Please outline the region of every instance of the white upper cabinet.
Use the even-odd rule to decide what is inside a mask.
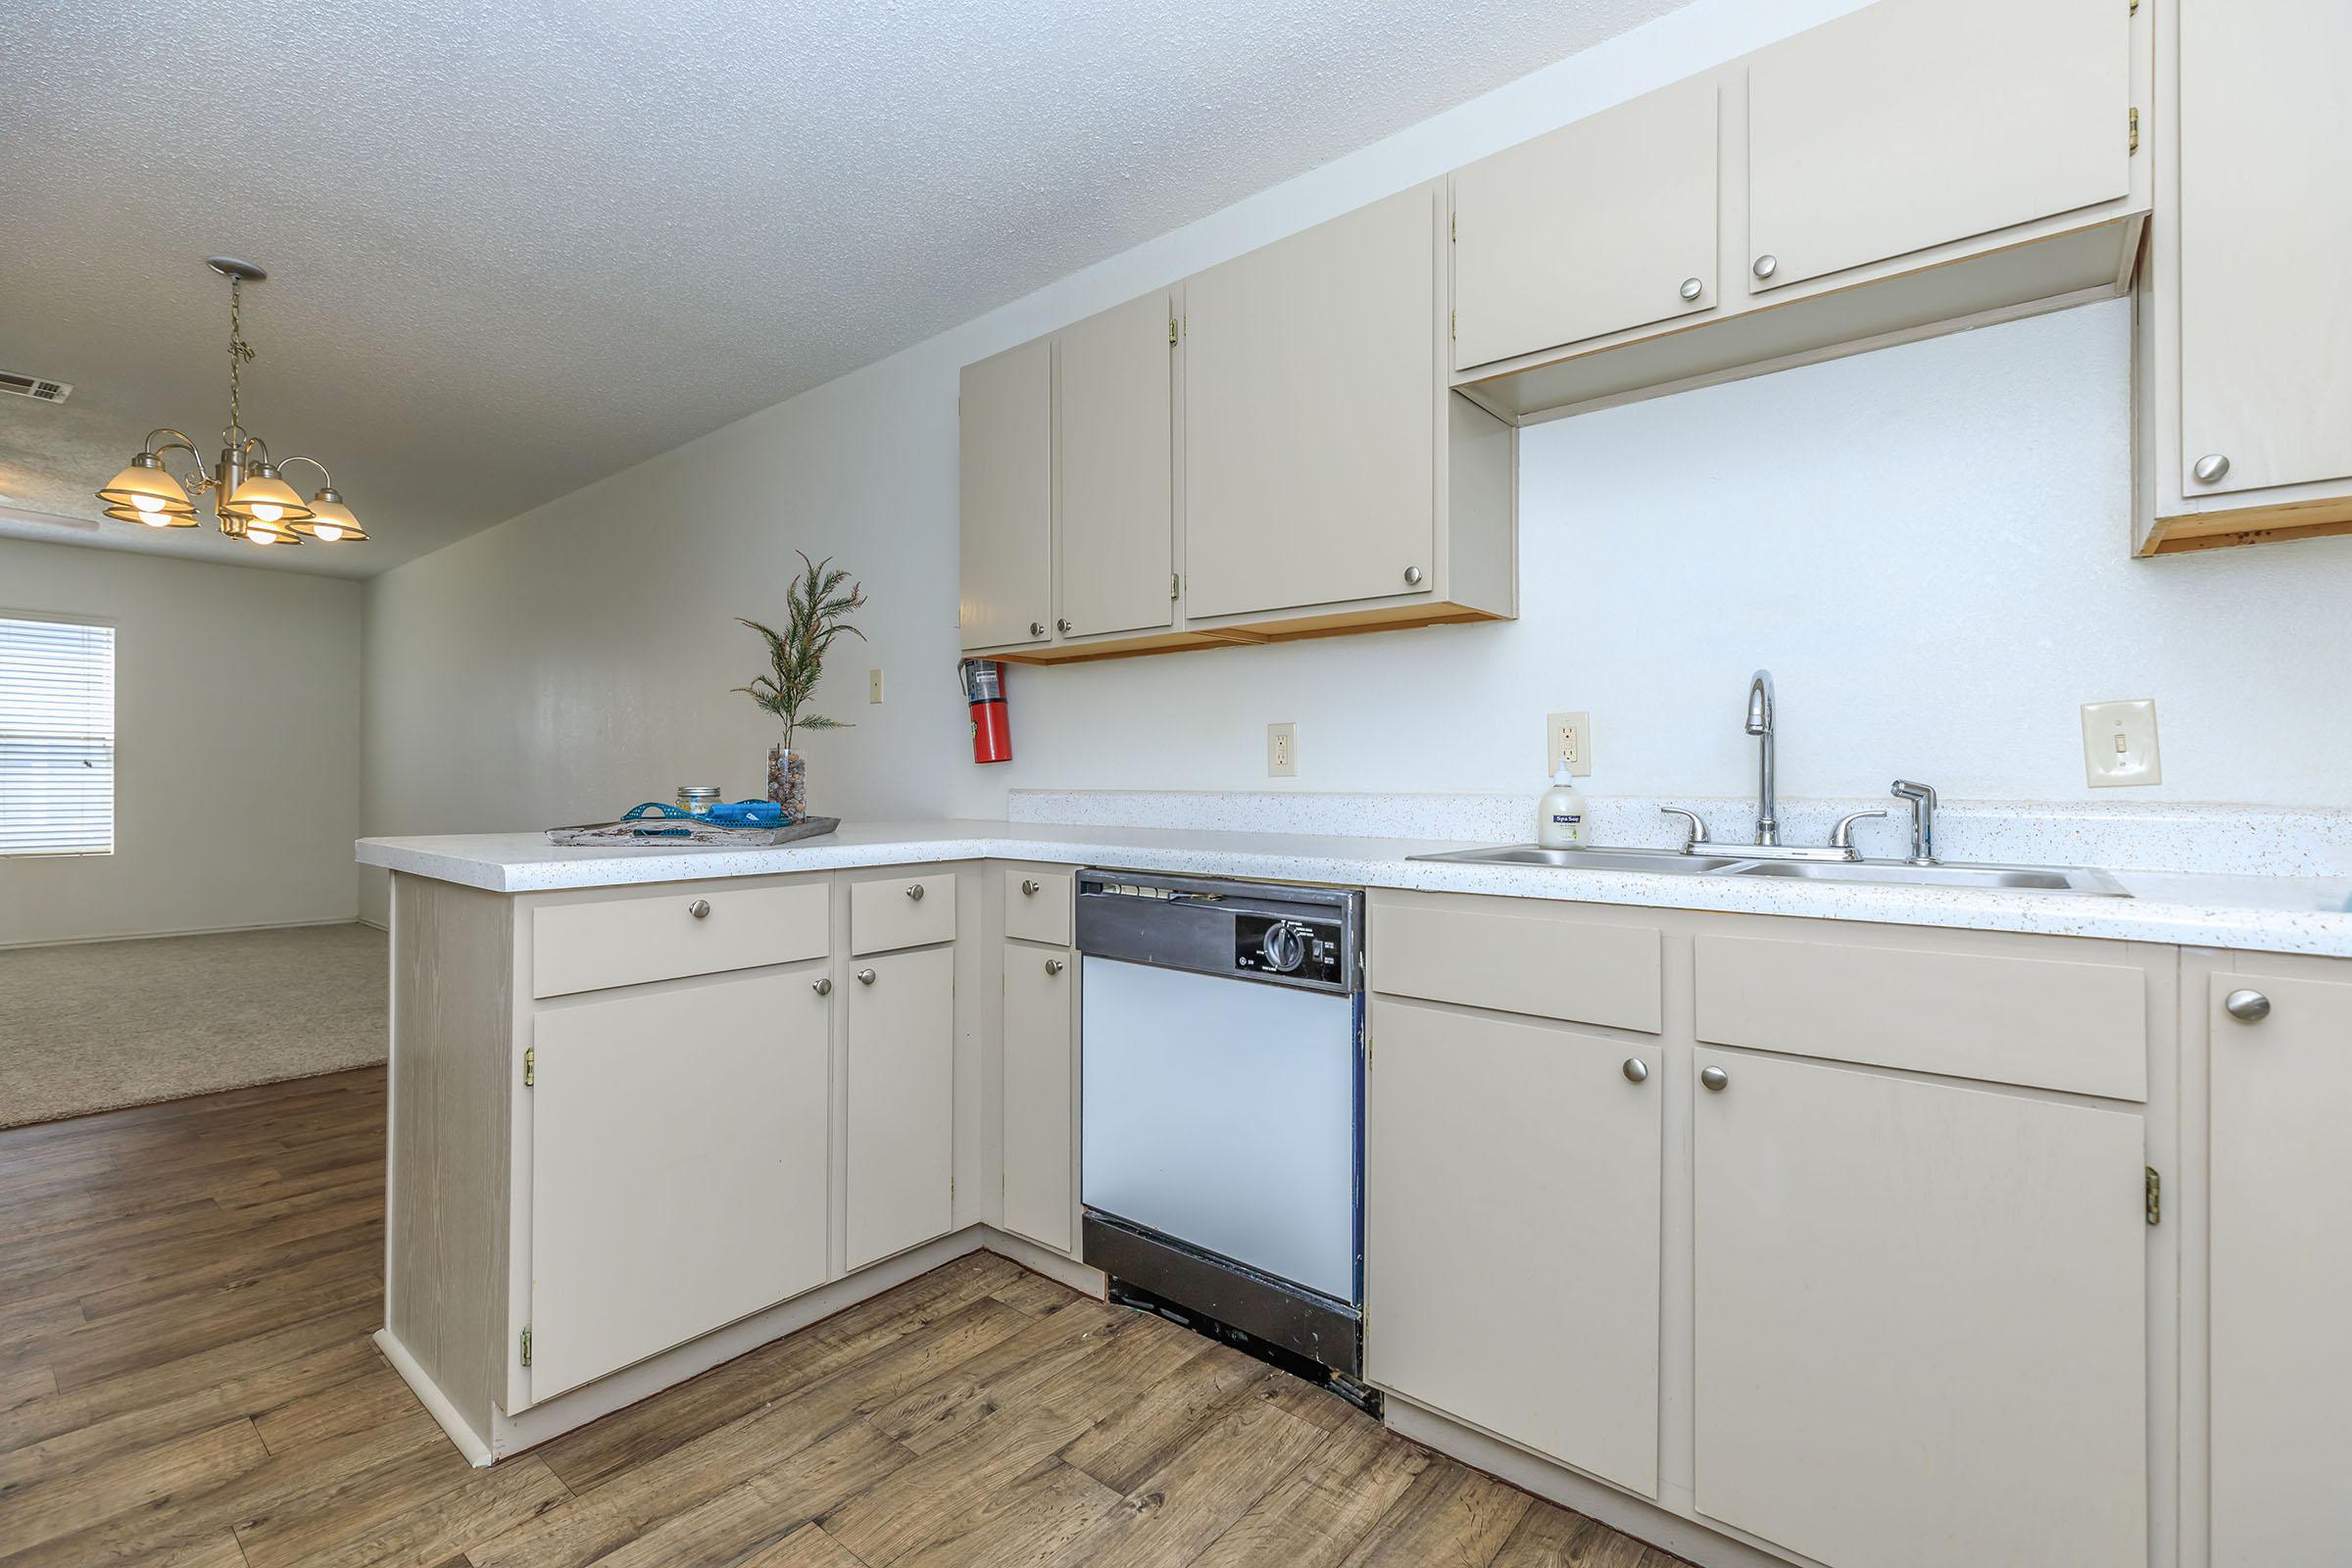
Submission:
[[[2352,8],[2304,0],[2187,0],[2180,9],[2181,437],[2177,471],[2184,495],[2216,495],[2352,476],[2352,295],[2320,282],[2335,277],[2352,249],[2352,107],[2345,80],[2352,64]]]
[[[1438,256],[1440,188],[1431,184],[1391,197],[1213,268],[1185,285],[1186,608],[1189,617],[1218,617],[1423,593],[1436,570],[1437,448],[1443,437]]]
[[[1748,288],[1759,293],[2125,197],[2130,192],[2131,22],[2124,0],[1884,0],[1758,53],[1748,64]]]
[[[1039,339],[962,368],[959,400],[960,472],[959,517],[961,648],[967,651],[1045,642],[1050,636],[1052,586],[1052,340]]]
[[[1454,366],[1459,369],[1705,311],[1717,305],[1719,86],[1712,75],[1677,83],[1469,166],[1453,175]]]
[[[1065,638],[1166,628],[1173,620],[1173,411],[1171,405],[1174,305],[1169,292],[1159,291],[1070,326],[1058,335],[1057,530],[1060,592],[1055,633]]]

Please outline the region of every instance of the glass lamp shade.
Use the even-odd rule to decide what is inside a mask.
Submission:
[[[185,513],[174,512],[162,508],[144,511],[127,505],[106,507],[103,514],[112,519],[144,525],[153,528],[190,528],[200,526],[200,520],[194,514],[193,509]]]
[[[256,545],[300,544],[301,536],[294,532],[290,524],[237,516],[227,514],[223,507],[220,524],[223,532]]]
[[[338,501],[327,499],[327,492],[322,492],[309,503],[313,515],[308,519],[289,524],[294,531],[321,542],[364,542],[368,537],[349,508]]]
[[[246,478],[220,506],[220,513],[254,523],[270,525],[272,531],[284,534],[292,523],[309,520],[314,514],[294,490],[274,475],[258,472]]]
[[[160,513],[192,519],[196,509],[179,482],[153,460],[143,463],[135,461],[96,493],[98,498],[124,512],[139,514]],[[135,515],[124,520],[147,522],[145,515]]]

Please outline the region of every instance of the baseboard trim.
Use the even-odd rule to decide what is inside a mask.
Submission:
[[[1542,1457],[1392,1394],[1384,1396],[1384,1420],[1393,1432],[1547,1500],[1590,1517],[1615,1530],[1705,1568],[1789,1568],[1812,1560],[1769,1551]]]
[[[494,1461],[488,1442],[472,1431],[454,1406],[388,1328],[377,1330],[370,1338],[472,1467],[485,1467]]]
[[[982,1247],[1019,1265],[1099,1300],[1107,1299],[1107,1278],[1102,1271],[1039,1244],[988,1225],[974,1227],[983,1233]]]
[[[510,1415],[494,1403],[488,1437],[473,1432],[423,1369],[387,1329],[374,1335],[376,1344],[472,1466],[487,1466],[644,1399],[974,1251],[987,1250],[1099,1300],[1106,1296],[1104,1275],[1060,1253],[983,1224],[975,1224],[808,1292],[599,1380]]]
[[[92,944],[256,932],[306,929],[358,923],[383,930],[388,928],[353,915],[319,919],[91,935],[0,944],[0,952],[18,951]]]

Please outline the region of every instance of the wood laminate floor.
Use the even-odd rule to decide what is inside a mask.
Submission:
[[[568,1568],[572,1565],[728,1565],[732,1568],[985,1568],[1016,1564],[1467,1568],[1667,1568],[1675,1559],[1402,1441],[1332,1396],[1158,1319],[1103,1305],[989,1254],[975,1254],[488,1471],[468,1468],[368,1339],[380,1320],[384,1074],[370,1069],[0,1132],[0,1565],[143,1564],[205,1568]]]

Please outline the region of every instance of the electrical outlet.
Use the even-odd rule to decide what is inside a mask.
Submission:
[[[1590,714],[1581,710],[1550,713],[1547,719],[1545,768],[1546,777],[1554,774],[1564,762],[1572,777],[1590,776],[1592,766],[1592,732]]]
[[[884,703],[884,671],[880,668],[871,668],[869,672],[868,700],[870,705],[878,705]]]
[[[2082,705],[2081,715],[2087,783],[2092,787],[2142,786],[2162,783],[2155,704],[2153,698]]]
[[[1295,777],[1297,772],[1297,749],[1295,721],[1286,721],[1267,725],[1267,773],[1269,777]]]

